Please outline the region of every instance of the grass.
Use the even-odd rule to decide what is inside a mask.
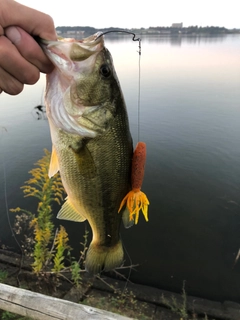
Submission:
[[[126,289],[122,290],[124,291],[118,290],[111,294],[104,292],[100,292],[96,291],[92,294],[87,297],[82,303],[93,307],[109,311],[110,312],[116,313],[132,318],[140,320],[149,320],[154,318],[147,314],[147,308],[148,304],[144,302],[137,300],[137,299],[133,292]]]
[[[33,320],[33,319],[28,317],[22,316],[6,311],[0,310],[0,319],[3,320]]]
[[[0,282],[3,283],[5,283],[3,282],[7,279],[8,275],[8,272],[5,270],[1,270],[0,268]]]
[[[163,296],[162,295],[162,300],[165,305],[174,313],[178,315],[180,317],[179,320],[201,320],[199,319],[205,320],[209,320],[208,316],[205,313],[204,318],[199,318],[199,315],[198,315],[193,312],[188,312],[187,299],[187,294],[185,288],[185,280],[183,283],[181,298],[181,300],[180,302],[176,300],[176,299],[173,295],[171,299],[168,299]],[[210,320],[215,320],[213,319],[212,319]]]

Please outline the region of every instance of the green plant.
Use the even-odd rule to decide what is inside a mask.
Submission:
[[[31,177],[22,188],[25,197],[31,196],[38,199],[36,214],[22,208],[11,209],[12,212],[16,212],[14,231],[17,235],[24,233],[24,240],[22,244],[23,251],[25,255],[33,256],[34,260],[32,267],[35,274],[50,272],[57,275],[72,271],[72,282],[77,285],[81,282],[81,267],[84,267],[87,244],[88,230],[85,231],[84,240],[81,244],[83,247],[78,261],[71,257],[68,235],[66,229],[62,226],[54,233],[55,228],[52,219],[52,205],[55,201],[60,205],[63,198],[64,188],[59,174],[55,174],[50,180],[48,174],[50,159],[50,152],[44,149],[45,155],[35,165],[37,167],[29,171]],[[64,266],[67,257],[69,261],[69,267]]]
[[[187,294],[185,288],[185,280],[183,283],[182,292],[181,296],[182,300],[181,302],[177,301],[175,297],[172,296],[171,300],[170,300],[166,298],[162,295],[162,301],[171,311],[180,316],[180,319],[178,320],[198,320],[199,318],[197,314],[193,312],[190,314],[188,313],[187,300]],[[201,316],[201,319],[208,320],[208,318],[207,314],[205,314],[203,319]]]
[[[12,313],[7,311],[4,311],[1,316],[1,319],[3,320],[7,320],[14,319],[15,318],[15,314]]]
[[[56,201],[59,205],[63,199],[62,195],[64,191],[59,173],[50,179],[48,175],[48,172],[50,160],[50,153],[45,149],[45,156],[36,163],[38,167],[31,170],[30,172],[32,176],[22,188],[25,196],[35,196],[39,201],[37,210],[38,214],[31,222],[30,226],[34,228],[35,241],[33,271],[37,273],[43,270],[52,256],[49,246],[50,242],[53,238],[54,226],[52,220],[52,203]]]
[[[83,248],[80,252],[80,256],[78,261],[74,260],[76,259],[70,256],[71,265],[70,267],[71,275],[71,279],[76,286],[80,286],[79,285],[82,280],[81,273],[84,268],[85,260],[86,256],[86,252],[88,248],[87,246],[88,240],[88,236],[89,232],[86,228],[85,230],[85,234],[83,235],[84,241],[79,244],[81,244]]]
[[[65,258],[64,253],[66,250],[70,249],[70,246],[68,244],[68,235],[64,227],[62,226],[60,226],[60,230],[57,232],[54,240],[54,244],[56,251],[53,261],[54,261],[54,266],[52,269],[53,272],[58,273],[65,268],[64,261]]]
[[[44,150],[45,154],[42,159],[41,159],[34,165],[38,166],[29,172],[32,176],[25,184],[22,188],[25,197],[33,196],[38,199],[37,213],[36,215],[26,210],[18,208],[10,210],[14,212],[22,212],[21,216],[24,221],[28,220],[24,214],[30,217],[30,228],[33,228],[34,238],[34,251],[33,253],[34,261],[32,265],[34,273],[38,273],[44,271],[49,261],[52,257],[52,253],[50,249],[50,244],[54,237],[54,226],[52,220],[52,203],[56,201],[59,205],[63,199],[63,194],[64,190],[59,173],[50,179],[48,176],[48,172],[50,160],[50,151]],[[15,227],[20,233],[21,227],[18,222],[20,218],[17,215],[16,220]]]
[[[146,320],[151,318],[145,315],[145,311],[147,304],[144,302],[139,302],[136,297],[134,293],[126,288],[123,290],[119,290],[121,289],[116,290],[112,293],[104,296],[91,296],[87,297],[87,299],[83,301],[83,303],[102,309],[112,312],[127,316],[132,318]]]
[[[175,297],[172,297],[170,301],[163,296],[165,295],[162,295],[162,299],[163,303],[171,309],[171,311],[179,315],[180,316],[180,320],[191,320],[188,318],[187,303],[187,296],[185,288],[185,280],[183,283],[181,298],[182,296],[182,301],[180,302],[177,301]]]
[[[119,290],[114,293],[114,295],[111,295],[110,299],[112,306],[113,306],[117,309],[119,309],[129,307],[134,310],[137,302],[136,297],[133,292],[128,290],[129,289],[125,289],[122,291]]]
[[[71,265],[71,276],[72,276],[71,278],[74,284],[78,287],[82,279],[81,274],[81,269],[79,263],[77,261],[73,261]]]
[[[85,230],[85,234],[83,235],[84,241],[79,244],[81,244],[83,248],[80,252],[80,257],[78,261],[78,263],[83,269],[84,267],[85,261],[87,249],[88,249],[87,245],[88,241],[88,236],[89,232],[86,228]]]
[[[0,282],[4,282],[8,276],[8,272],[5,270],[0,270]]]
[[[12,313],[8,311],[3,311],[2,314],[0,312],[1,318],[1,320],[32,320],[31,318],[27,317],[23,317],[16,314]]]

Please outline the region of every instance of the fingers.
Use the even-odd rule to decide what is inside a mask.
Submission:
[[[0,94],[2,91],[14,95],[19,93],[22,91],[24,84],[33,84],[37,82],[41,72],[48,73],[52,71],[53,66],[33,37],[33,36],[37,36],[43,39],[50,40],[56,40],[57,38],[53,21],[51,17],[43,13],[28,7],[24,6],[17,2],[12,0],[0,0],[1,3],[0,8]]]
[[[40,71],[44,73],[48,73],[52,71],[53,69],[53,65],[44,53],[41,48],[38,44],[27,32],[22,29],[18,27],[13,26],[5,29],[5,33],[7,37],[15,46],[18,50],[22,57],[33,65],[37,67]]]
[[[1,36],[0,39],[0,88],[7,93],[14,95],[21,92],[24,84],[33,84],[37,82],[39,78],[40,74],[38,67],[33,64],[24,58],[20,53],[15,45],[5,36]]]
[[[16,95],[20,93],[23,89],[24,85],[15,78],[12,76],[10,74],[0,67],[0,93],[4,92],[3,91],[11,95]]]
[[[0,36],[4,35],[4,30],[2,26],[0,24]]]
[[[38,36],[43,39],[50,40],[56,40],[57,38],[55,29],[54,24],[52,18],[48,15],[23,5],[15,1],[9,0],[1,1],[0,11],[1,23],[3,28],[15,25],[20,27],[30,34],[36,36]]]

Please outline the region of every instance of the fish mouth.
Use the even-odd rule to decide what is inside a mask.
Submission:
[[[79,41],[82,41],[84,43],[88,43],[88,45],[95,45],[101,42],[103,42],[103,32],[100,31],[96,33],[95,34],[90,36],[86,38],[84,38],[81,40]]]
[[[104,46],[104,40],[101,32],[97,32],[96,34],[80,40],[77,40],[73,38],[60,38],[56,41],[52,41],[40,39],[39,44],[44,52],[57,69],[62,72],[69,77],[71,77],[72,72],[85,72],[90,67],[94,65],[95,60],[96,56],[99,52],[103,50]]]
[[[82,40],[77,40],[73,38],[63,38],[59,37],[57,41],[51,41],[43,39],[39,39],[38,42],[39,44],[42,48],[44,52],[48,55],[51,60],[51,54],[55,54],[66,60],[70,58],[69,55],[69,51],[71,47],[74,43],[84,50],[84,49],[89,51],[93,53],[101,51],[104,47],[104,39],[102,35],[104,33],[100,32],[97,32],[97,33],[86,38],[80,39]],[[85,57],[88,59],[89,55]]]
[[[72,42],[76,42],[86,44],[89,46],[94,46],[100,43],[101,42],[103,42],[103,32],[100,31],[90,36],[89,37],[78,40],[77,40],[74,38],[66,38],[58,37],[58,40],[56,41],[52,41],[40,38],[37,39],[37,43],[38,42],[40,46],[45,47],[52,43],[52,44],[62,42],[67,42],[71,43]]]

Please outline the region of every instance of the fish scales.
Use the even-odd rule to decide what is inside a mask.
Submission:
[[[119,230],[121,215],[117,214],[121,200],[126,195],[130,188],[130,172],[132,151],[131,138],[121,134],[127,131],[125,121],[118,121],[118,115],[116,118],[116,128],[114,125],[104,134],[97,138],[89,140],[84,146],[85,152],[76,152],[69,148],[56,149],[60,159],[59,166],[63,183],[66,187],[67,194],[70,196],[73,202],[80,202],[81,207],[86,213],[87,219],[94,230],[101,230],[101,233],[97,231],[98,237],[98,241],[103,245],[107,240],[109,244],[115,244],[119,236],[117,230]],[[95,217],[90,216],[89,212],[93,212]],[[71,147],[72,138],[69,144]],[[67,162],[68,166],[63,165]],[[112,212],[116,213],[111,215]]]

